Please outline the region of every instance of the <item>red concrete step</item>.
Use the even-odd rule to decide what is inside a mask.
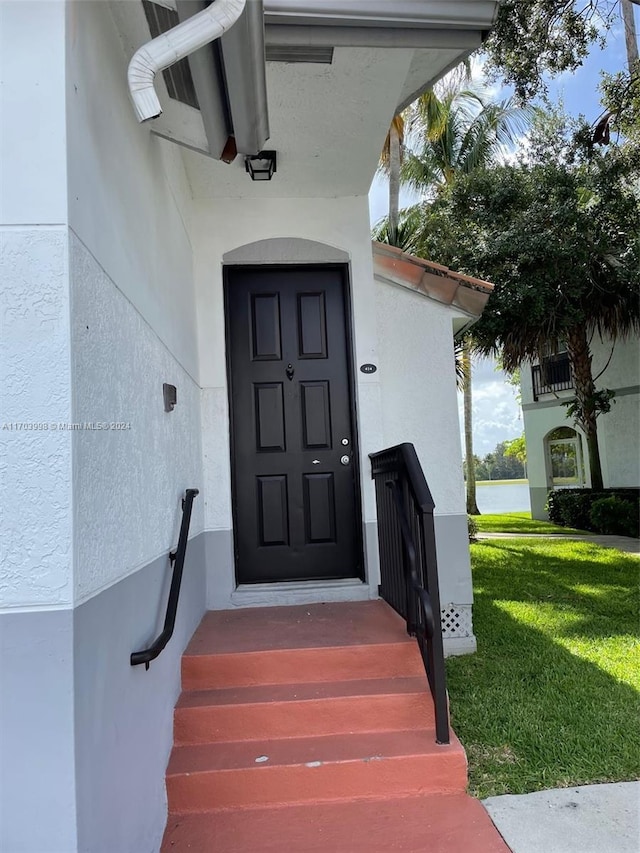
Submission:
[[[444,746],[435,743],[432,729],[269,740],[260,740],[174,747],[167,771],[167,789],[170,813],[196,812],[216,809],[332,801],[347,799],[432,793],[463,793],[466,787],[466,756],[458,740],[453,735],[451,744]]]
[[[161,853],[211,853],[218,850],[227,853],[281,853],[286,850],[301,853],[424,853],[511,853],[481,803],[464,794],[453,794],[316,804],[312,805],[249,809],[170,816],[164,838]]]
[[[199,690],[271,684],[283,684],[423,676],[424,669],[415,641],[407,636],[403,620],[382,601],[263,608],[248,608],[236,611],[216,611],[207,613],[187,649],[182,662],[182,682],[184,690]]]
[[[393,729],[404,730],[434,728],[433,703],[424,674],[418,678],[371,679],[354,681],[320,682],[196,691],[188,691],[182,694],[175,711],[175,741],[177,745],[276,738],[288,738],[352,733],[356,730],[361,733]]]

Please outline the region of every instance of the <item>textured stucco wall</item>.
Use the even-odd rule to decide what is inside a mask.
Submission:
[[[72,601],[71,505],[71,439],[69,434],[50,427],[70,420],[69,323],[66,234],[67,203],[65,139],[64,2],[54,2],[3,3],[0,31],[0,106],[3,120],[0,142],[0,394],[0,440],[0,543],[0,608],[62,606]],[[24,48],[24,32],[30,32],[29,51]]]
[[[376,281],[375,289],[382,402],[383,447],[408,441],[414,444],[434,500],[441,606],[469,606],[473,602],[456,391],[452,311],[406,288]]]
[[[69,604],[72,600],[71,497],[71,433],[56,427],[70,421],[71,401],[69,362],[69,313],[67,283],[67,245],[65,228],[45,229],[1,229],[0,237],[0,421],[0,503],[3,507],[0,566],[1,607],[13,607]]]
[[[67,104],[69,195],[69,224],[108,275],[142,315],[181,365],[198,381],[198,363],[191,246],[187,229],[191,194],[185,175],[179,147],[153,136],[150,125],[137,123],[125,80],[129,57],[124,51],[107,2],[101,2],[68,3]]]
[[[436,505],[436,515],[464,513],[464,490],[458,420],[452,323],[452,311],[419,294],[402,287],[376,282],[376,291],[383,412],[384,445],[389,446],[405,441],[414,442]]]
[[[202,488],[201,461],[200,388],[160,341],[155,332],[99,266],[83,244],[72,233],[70,256],[72,291],[72,356],[74,389],[73,420],[77,423],[123,423],[127,429],[73,431],[75,578],[75,592],[77,604],[168,551],[177,541],[179,520],[175,514],[186,487]],[[177,386],[177,405],[172,413],[164,413],[162,387],[164,381]],[[197,535],[203,528],[203,501],[197,499],[192,517],[191,536]]]
[[[68,4],[67,97],[70,247],[74,422],[129,423],[129,429],[102,431],[79,430],[73,434],[74,472],[75,590],[78,603],[165,553],[176,541],[175,510],[186,487],[201,487],[201,432],[195,302],[188,218],[191,195],[178,147],[152,136],[149,126],[137,123],[128,93],[125,76],[128,62],[107,2]],[[178,404],[172,413],[163,412],[162,383],[177,385]],[[202,498],[194,505],[192,536],[202,531]]]

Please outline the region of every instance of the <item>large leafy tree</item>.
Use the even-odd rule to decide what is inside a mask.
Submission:
[[[640,329],[640,211],[638,182],[640,150],[634,143],[610,150],[605,157],[597,152],[572,160],[570,147],[557,146],[555,151],[549,154],[549,145],[539,144],[535,161],[523,166],[505,166],[474,172],[458,181],[422,212],[424,225],[420,246],[429,257],[471,274],[490,279],[496,286],[481,319],[474,328],[475,345],[485,354],[500,354],[505,370],[514,370],[525,360],[536,360],[561,340],[566,344],[574,378],[575,400],[571,413],[586,435],[593,488],[603,487],[597,439],[597,416],[611,407],[606,389],[597,390],[592,370],[591,340],[595,334],[616,340]]]
[[[638,115],[637,100],[640,83],[637,38],[633,9],[640,7],[640,0],[502,0],[493,29],[485,46],[488,59],[486,67],[490,77],[498,78],[513,86],[518,99],[526,101],[538,95],[546,95],[548,79],[564,72],[574,71],[581,65],[595,44],[604,46],[608,32],[616,22],[620,22],[624,28],[628,67],[605,81],[603,96],[605,111],[595,122],[594,140],[608,142],[608,128],[611,123],[624,132],[629,123],[629,114]]]
[[[426,92],[391,126],[381,159],[390,179],[390,195],[389,216],[373,230],[376,238],[419,254],[417,237],[422,227],[422,211],[419,205],[398,214],[397,196],[400,182],[395,183],[394,170],[398,168],[400,181],[427,196],[432,196],[453,183],[459,175],[467,175],[496,161],[516,140],[519,134],[524,132],[531,114],[531,110],[519,107],[509,100],[499,104],[488,102],[482,93],[471,85],[469,66],[463,65],[433,89]],[[466,336],[458,348],[457,363],[460,369],[464,406],[465,457],[469,461],[466,482],[466,501],[468,514],[478,514],[474,468],[472,417],[472,363],[470,337]],[[397,156],[393,157],[394,143],[402,133],[402,146]],[[405,145],[405,134],[409,137],[410,146]]]

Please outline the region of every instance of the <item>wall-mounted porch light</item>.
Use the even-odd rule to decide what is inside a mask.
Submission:
[[[276,151],[265,151],[260,152],[256,155],[245,157],[245,169],[250,175],[252,180],[257,181],[270,181],[273,175],[276,171]]]

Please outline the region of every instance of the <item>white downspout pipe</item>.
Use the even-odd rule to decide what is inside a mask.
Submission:
[[[153,84],[156,73],[166,68],[220,37],[234,25],[244,10],[246,0],[217,0],[205,9],[139,48],[133,56],[128,67],[128,83],[138,119],[141,122],[158,117],[163,112]]]

